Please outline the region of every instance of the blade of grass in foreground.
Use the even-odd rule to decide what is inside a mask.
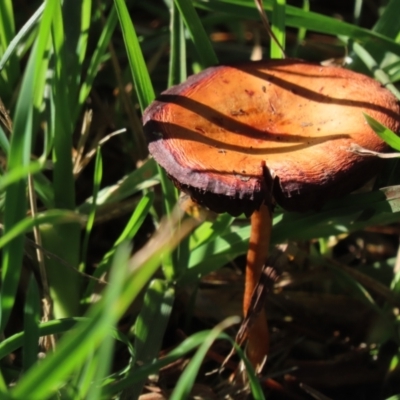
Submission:
[[[37,367],[30,370],[19,382],[15,387],[13,391],[14,396],[18,398],[36,398],[45,399],[49,397],[64,383],[71,371],[78,368],[86,357],[108,336],[110,330],[116,323],[121,315],[121,310],[118,304],[119,298],[126,278],[128,261],[130,251],[129,247],[125,245],[120,247],[114,260],[114,267],[110,279],[110,284],[104,294],[102,301],[93,308],[89,314],[89,320],[83,322],[79,324],[71,335],[66,335],[63,340],[59,345],[56,352],[50,355]]]
[[[87,400],[97,400],[103,398],[104,387],[102,384],[107,375],[109,374],[112,366],[113,358],[114,343],[114,339],[109,334],[103,341],[100,345],[99,349],[96,351],[95,358],[92,360],[91,365],[95,372],[93,379],[90,383],[89,389],[87,394],[83,398]]]
[[[87,318],[81,317],[74,318],[67,318],[59,320],[54,320],[42,323],[39,324],[39,336],[58,335],[70,331],[77,323],[87,321]],[[23,345],[26,332],[22,331],[7,338],[0,342],[0,360],[15,351]],[[123,337],[117,329],[113,329],[110,334],[117,340],[123,343],[127,346],[129,352],[132,356],[133,352],[132,344]]]
[[[4,175],[0,176],[0,192],[4,190],[11,185],[17,183],[17,182],[26,178],[28,174],[34,174],[39,171],[43,169],[43,165],[40,162],[34,161],[24,166],[17,166],[13,169],[5,173]]]
[[[37,226],[49,224],[77,223],[82,223],[83,221],[82,217],[76,213],[71,211],[65,210],[60,210],[55,209],[47,211],[38,214],[34,217],[29,216],[17,222],[13,225],[11,229],[7,230],[4,235],[0,237],[0,248],[7,246],[12,241],[30,231]]]
[[[75,73],[75,68],[68,69],[66,49],[74,46],[74,36],[70,37],[66,36],[64,30],[64,20],[60,3],[55,1],[56,5],[52,16],[52,42],[54,69],[53,79],[51,80],[50,103],[51,111],[47,125],[54,143],[52,154],[54,163],[52,185],[54,192],[54,204],[57,209],[75,210],[75,185],[71,153],[73,148],[72,141],[73,126],[71,116],[70,97],[70,91],[65,89],[69,86],[70,80],[75,78],[69,74]],[[56,318],[75,316],[80,315],[80,292],[83,278],[76,272],[79,264],[80,250],[80,225],[73,222],[69,224],[46,226],[41,227],[41,233],[44,247],[57,257],[46,259],[46,269],[48,277],[51,296],[53,300],[54,314]],[[63,264],[58,260],[64,260]]]
[[[8,162],[8,170],[11,171],[16,168],[28,165],[30,160],[32,134],[32,122],[33,116],[32,103],[35,89],[42,84],[36,75],[42,64],[47,64],[45,49],[49,39],[51,22],[55,2],[47,2],[41,22],[38,36],[33,50],[30,56],[21,88],[20,94],[18,98],[14,120],[14,128],[11,140]],[[19,279],[23,255],[24,237],[20,236],[5,246],[3,250],[1,303],[2,314],[1,319],[1,330],[4,330],[14,303],[14,298]],[[25,195],[26,187],[26,178],[21,180],[9,186],[6,191],[4,225],[4,233],[6,234],[25,216],[27,207]]]
[[[72,371],[80,367],[88,356],[109,334],[111,329],[121,317],[158,268],[163,255],[171,251],[179,242],[195,226],[195,221],[189,220],[181,221],[177,218],[165,221],[151,241],[135,254],[132,259],[128,261],[130,249],[125,245],[121,245],[114,258],[110,282],[101,300],[91,308],[88,314],[89,320],[78,325],[71,334],[64,336],[57,348],[57,352],[50,355],[40,363],[38,367],[31,369],[19,382],[13,390],[13,394],[18,398],[36,398],[45,399],[54,394],[55,390],[65,383]]]

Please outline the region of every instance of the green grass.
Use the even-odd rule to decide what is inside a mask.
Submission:
[[[204,373],[205,360],[218,339],[228,348],[234,346],[232,326],[238,321],[230,315],[225,321],[196,325],[194,300],[202,278],[246,254],[250,229],[246,219],[220,215],[211,221],[198,222],[182,215],[176,207],[178,193],[163,171],[147,156],[140,118],[142,112],[164,88],[184,81],[188,75],[215,64],[249,59],[253,43],[248,38],[255,23],[261,23],[253,0],[184,0],[153,2],[72,0],[67,2],[45,1],[26,11],[9,0],[0,1],[0,98],[12,121],[12,126],[0,117],[0,214],[2,229],[0,244],[2,258],[1,281],[0,399],[87,399],[138,398],[148,380],[173,363],[187,360],[186,369],[169,384],[171,400],[187,398],[196,382]],[[328,294],[344,293],[362,303],[383,326],[364,327],[363,337],[375,334],[374,350],[390,342],[394,345],[381,387],[387,399],[399,397],[387,382],[398,376],[400,358],[398,320],[400,272],[393,270],[394,259],[368,266],[357,275],[331,262],[328,241],[371,226],[398,223],[400,216],[400,179],[398,162],[389,160],[373,191],[352,195],[332,201],[318,211],[301,214],[277,211],[274,217],[273,245],[294,240],[313,249],[305,256],[310,264],[332,274],[323,289]],[[313,11],[313,2],[303,1],[300,8],[282,0],[270,0],[263,4],[277,39],[288,55],[316,59],[346,54],[354,60],[349,67],[375,77],[400,99],[400,0],[384,1],[371,29],[360,25],[364,2],[357,1],[347,23]],[[248,369],[251,392],[256,399],[263,399],[268,392],[249,366],[241,348],[235,350]],[[399,138],[366,115],[369,125],[396,151],[400,150]],[[273,353],[268,376],[283,377],[285,353]],[[183,289],[194,297],[186,303],[185,323],[177,322],[174,304],[180,304]],[[309,33],[329,35],[329,46],[317,41],[314,52],[306,46]],[[278,44],[262,41],[264,56],[282,57]],[[167,340],[172,326],[189,327],[173,345]],[[93,110],[93,121],[82,135],[85,111]],[[38,339],[52,335],[57,343],[54,351]],[[128,131],[102,141],[106,135],[125,127]],[[43,298],[52,300],[50,309],[43,310]],[[383,278],[384,266],[390,266],[389,280]],[[213,41],[217,33],[230,40]],[[38,352],[47,352],[45,359],[39,361]],[[29,184],[35,196],[27,197]]]

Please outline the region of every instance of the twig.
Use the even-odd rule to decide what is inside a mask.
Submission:
[[[267,15],[264,10],[262,0],[254,0],[258,11],[260,15],[263,25],[271,39],[274,41],[281,51],[284,59],[285,57],[286,59],[286,55],[284,50],[278,40],[276,36],[271,29],[269,21]]]
[[[394,153],[382,153],[370,150],[362,147],[354,143],[352,144],[351,144],[348,150],[348,151],[356,154],[362,156],[370,156],[377,157],[385,159],[400,158],[400,152]]]

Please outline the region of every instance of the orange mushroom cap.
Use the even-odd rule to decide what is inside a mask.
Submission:
[[[231,66],[211,67],[162,93],[145,111],[143,116],[144,128],[149,140],[149,150],[155,159],[166,171],[180,189],[190,194],[194,200],[217,212],[228,212],[233,215],[244,213],[248,216],[264,202],[271,203],[273,198],[284,208],[297,211],[320,207],[328,199],[345,194],[361,186],[375,174],[382,160],[373,157],[364,157],[349,151],[353,143],[370,150],[382,152],[388,147],[370,128],[362,113],[368,114],[395,132],[400,132],[400,106],[396,98],[372,78],[338,67],[316,65],[297,60],[270,60]]]

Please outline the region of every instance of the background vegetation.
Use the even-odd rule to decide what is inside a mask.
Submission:
[[[141,124],[141,113],[160,91],[211,65],[281,55],[269,41],[252,0],[101,1],[83,0],[49,1],[1,0],[0,5],[0,136],[1,157],[0,197],[2,269],[1,284],[0,399],[87,399],[134,398],[151,391],[153,398],[243,398],[251,392],[254,398],[335,399],[399,399],[399,345],[400,271],[398,249],[400,207],[399,166],[396,159],[388,160],[382,173],[369,190],[330,202],[317,212],[297,214],[276,210],[272,243],[280,246],[276,264],[284,273],[267,302],[273,340],[270,356],[263,376],[256,378],[249,368],[250,388],[226,380],[241,358],[232,358],[221,373],[215,373],[232,347],[240,312],[243,260],[249,236],[248,220],[222,214],[200,222],[184,216],[175,207],[177,192],[148,155]],[[315,61],[330,60],[375,77],[396,94],[400,76],[400,0],[310,1],[264,0],[264,5],[279,40],[286,45],[287,55]],[[399,140],[392,139],[391,146],[400,151]]]

